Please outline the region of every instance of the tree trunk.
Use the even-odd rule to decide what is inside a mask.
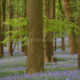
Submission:
[[[24,18],[28,17],[27,16],[27,0],[24,0]],[[23,45],[21,49],[22,49],[22,52],[24,52],[24,55],[27,56],[27,45]],[[24,44],[24,41],[21,43]],[[26,27],[27,29],[27,26]],[[24,36],[23,35],[23,37],[24,37]]]
[[[25,49],[24,55],[27,56],[27,46],[26,44]]]
[[[9,35],[9,52],[10,56],[14,56],[13,55],[12,43],[13,43],[11,38],[12,34],[11,32]],[[12,0],[9,0],[9,19],[13,19],[13,11],[12,4]],[[12,31],[12,26],[9,25],[9,31]]]
[[[63,15],[61,18],[61,20],[64,20],[64,12],[62,7],[62,3],[61,0],[58,0],[59,6],[59,8],[61,12]],[[64,37],[61,38],[62,44],[62,51],[65,51],[65,44]],[[63,34],[65,34],[64,32]]]
[[[60,38],[62,39],[62,51],[65,51],[65,42],[64,37]]]
[[[55,37],[55,52],[57,48],[57,39]]]
[[[26,70],[28,74],[32,74],[36,73],[43,72],[44,68],[44,61],[43,46],[43,7],[42,9],[43,4],[43,0],[34,0],[36,1],[32,0],[27,0],[28,5],[27,8],[28,6],[27,10],[28,24],[28,29],[27,27],[28,31],[28,38],[27,53],[27,69]]]
[[[4,30],[4,26],[3,22],[5,22],[5,6],[6,0],[2,0],[4,1],[0,2],[0,51],[1,55],[0,56],[3,57],[4,47],[4,46],[1,42],[3,41],[4,35],[3,36]]]
[[[0,59],[1,59],[3,55],[2,45],[1,41],[2,43],[2,30],[1,23],[2,25],[1,20],[1,1],[0,3]]]
[[[3,0],[2,3],[2,17],[1,15],[2,19],[2,33],[3,31],[2,37],[2,41],[3,41],[5,36],[4,35],[4,30],[5,24],[4,24],[6,16],[6,0]],[[4,52],[4,45],[2,43],[2,52],[3,50],[2,55]]]
[[[69,44],[70,50],[70,54],[74,54],[77,53],[77,49],[76,48],[77,44],[75,43],[77,43],[75,38],[75,34],[74,30],[75,30],[73,26],[72,31],[69,32]],[[63,0],[64,2],[64,10],[66,18],[68,22],[73,22],[74,21],[73,17],[71,17],[72,12],[70,8],[70,2],[69,1],[71,0]]]
[[[80,69],[80,33],[78,36],[78,69]],[[80,29],[80,16],[78,20],[79,23],[78,24]],[[79,32],[80,32],[80,31],[79,30]]]
[[[79,38],[78,39],[78,68],[80,71],[80,8],[79,11],[78,21],[79,31],[78,29],[79,33],[77,37]],[[79,4],[79,6],[80,6],[80,5]]]
[[[53,32],[47,32],[46,35],[45,39],[44,48],[45,49],[44,52],[44,61],[45,63],[49,62],[53,62]],[[54,19],[55,17],[55,0],[50,0],[52,1],[46,0],[45,1],[45,16],[49,19]]]

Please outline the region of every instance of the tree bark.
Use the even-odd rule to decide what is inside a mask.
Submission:
[[[78,69],[80,69],[80,34],[78,34]],[[80,27],[80,15],[78,21],[79,29]],[[79,30],[79,32],[80,32],[80,31]]]
[[[13,43],[11,38],[12,34],[13,33],[9,33],[9,49],[8,47],[10,56],[13,56],[13,52],[12,45]],[[9,19],[13,19],[13,14],[12,1],[14,0],[9,0]],[[10,24],[8,29],[10,30],[8,31],[12,31],[12,26]]]
[[[78,12],[79,12],[78,20],[77,23],[78,21],[79,30],[78,31],[79,33],[77,37],[78,37],[78,68],[80,71],[80,8]]]
[[[76,46],[77,46],[75,36],[74,27],[74,25],[72,29],[69,33],[69,44],[70,50],[70,54],[74,54],[78,52],[77,51]],[[68,22],[73,22],[74,20],[72,16],[71,17],[72,12],[70,6],[70,0],[63,0],[64,2],[64,10],[66,18]]]
[[[49,62],[53,62],[53,32],[47,32],[46,35],[44,45],[44,50],[45,48],[44,53],[44,61],[45,63]],[[46,0],[45,1],[45,16],[49,19],[54,19],[55,17],[55,0],[50,0],[52,1]]]
[[[64,37],[60,38],[62,39],[62,51],[65,51],[65,44]]]
[[[28,25],[28,29],[27,27],[28,31],[28,38],[27,53],[27,69],[26,70],[28,74],[32,74],[36,73],[43,72],[44,68],[44,61],[43,46],[43,6],[42,8],[43,4],[43,0],[34,0],[36,1],[32,0],[27,0],[27,8],[28,6],[27,11]]]
[[[4,35],[4,26],[6,26],[2,23],[5,22],[5,6],[6,0],[2,0],[4,1],[0,1],[0,53],[1,53],[0,57],[3,57],[4,50],[4,46],[1,42],[3,41],[4,37],[3,33]]]
[[[27,0],[24,0],[24,18],[28,17],[27,16]],[[27,56],[27,45],[23,45],[22,48],[22,52],[24,52],[24,55]],[[24,44],[24,41],[21,43]],[[27,24],[26,27],[27,29]],[[24,36],[23,35],[23,37],[24,37]]]
[[[55,52],[57,48],[57,39],[55,37]]]
[[[1,1],[0,4],[0,60],[3,56],[2,44],[1,41],[2,43],[2,28],[1,23],[2,25],[1,16]]]
[[[63,21],[64,19],[64,12],[62,7],[62,3],[61,0],[58,0],[59,6],[59,8],[61,12],[63,15],[61,18]],[[65,42],[64,37],[61,38],[62,44],[62,51],[65,51]],[[64,32],[63,34],[65,34]]]
[[[5,24],[4,24],[6,16],[6,0],[3,0],[2,3],[2,17],[1,15],[2,19],[2,33],[3,31],[2,37],[2,41],[3,41],[5,37],[4,34],[4,30]],[[2,45],[2,49],[3,53],[2,54],[4,53],[4,45]]]

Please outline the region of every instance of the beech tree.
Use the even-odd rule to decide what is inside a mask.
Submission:
[[[26,70],[28,74],[32,74],[36,73],[43,72],[44,68],[44,61],[43,46],[43,0],[34,0],[36,1],[32,0],[27,0],[27,12],[28,26],[27,28],[28,32],[28,37],[27,52],[27,65]]]
[[[53,32],[47,32],[45,37],[44,48],[45,49],[44,54],[44,61],[45,63],[49,62],[53,62]],[[46,0],[45,1],[45,16],[49,19],[54,19],[55,17],[55,0],[50,0],[52,1]]]
[[[2,43],[2,39],[1,36],[2,38],[2,33],[1,22],[1,0],[0,3],[0,58],[2,58],[2,53],[3,53],[2,48],[2,44],[1,41]]]
[[[28,17],[27,16],[27,0],[24,0],[24,18]],[[27,45],[23,45],[22,48],[22,52],[24,52],[24,55],[27,56]],[[27,28],[27,24],[25,28],[26,30]],[[24,44],[24,41],[21,43]],[[24,36],[23,37],[24,39]]]
[[[77,39],[78,37],[78,68],[80,71],[80,8],[78,8],[78,20],[77,20],[79,28],[78,32],[79,32]],[[77,6],[80,7],[80,4]],[[80,3],[80,1],[77,2]]]
[[[1,53],[0,57],[3,57],[4,49],[4,44],[3,46],[2,42],[4,38],[4,28],[5,24],[4,26],[5,18],[5,9],[6,3],[5,5],[6,1],[7,0],[2,0],[4,1],[0,1],[0,55]]]
[[[77,53],[76,45],[77,47],[75,36],[74,29],[74,25],[72,29],[69,33],[69,44],[70,50],[70,54],[74,54]],[[70,0],[63,0],[64,2],[64,10],[66,18],[68,22],[73,22],[74,20],[75,19],[71,16],[72,12],[70,5],[71,7],[70,2]]]
[[[13,56],[13,50],[12,45],[13,43],[11,37],[12,33],[9,33],[9,50],[8,48],[10,56]],[[9,0],[9,19],[13,19],[13,14],[12,1],[14,0]],[[11,31],[12,31],[12,26],[10,24],[8,30]]]
[[[60,0],[58,0],[59,6],[59,8],[63,16],[62,15],[61,20],[64,20],[64,12],[62,6],[62,1]],[[62,43],[62,51],[65,51],[65,39],[63,35],[61,39]],[[63,34],[64,34],[64,33],[63,32]]]

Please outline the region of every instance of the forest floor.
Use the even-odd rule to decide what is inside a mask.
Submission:
[[[27,74],[26,73],[26,57],[22,54],[19,56],[17,56],[18,52],[14,57],[8,57],[8,58],[6,57],[0,60],[0,80],[80,80],[80,71],[77,70],[77,55],[70,55],[66,52],[61,52],[59,48],[57,51],[57,52],[54,53],[54,57],[58,59],[58,61],[54,63],[49,63],[44,65],[44,73],[36,74],[31,76]]]
[[[26,74],[26,58],[23,53],[22,54],[20,50],[16,50],[14,51],[14,55],[13,57],[9,57],[9,55],[6,47],[5,49],[5,54],[4,58],[0,60],[0,80],[80,80],[80,71],[78,70],[77,61],[77,55],[69,55],[69,48],[66,48],[66,51],[64,52],[61,51],[61,49],[57,49],[56,53],[55,51],[54,54],[54,58],[57,59],[57,62],[53,63],[49,63],[44,65],[44,73],[37,74],[31,75]]]

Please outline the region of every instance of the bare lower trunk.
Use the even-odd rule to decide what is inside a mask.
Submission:
[[[27,7],[28,7],[27,10],[28,26],[28,38],[27,53],[27,69],[26,70],[28,74],[32,74],[36,73],[43,72],[44,68],[44,61],[43,46],[43,9],[42,8],[43,4],[43,0],[34,0],[36,1],[32,0],[27,0],[27,4],[28,2]]]
[[[65,41],[63,36],[62,39],[62,51],[65,51]]]
[[[13,52],[12,45],[12,41],[13,40],[9,41],[9,49],[8,49],[10,56],[13,56]]]
[[[25,50],[24,55],[27,56],[27,46],[25,46]]]
[[[25,45],[22,44],[24,44],[24,40],[22,43],[21,50],[23,52],[25,52]]]
[[[77,39],[76,39],[74,31],[73,31],[69,33],[69,44],[70,50],[70,54],[76,54],[78,51],[77,47],[78,49],[77,44]]]
[[[45,43],[44,48],[45,49],[44,51],[44,55],[45,59],[44,57],[45,63],[49,62],[53,62],[53,32],[48,32],[46,35],[45,39]]]
[[[78,68],[80,71],[80,51],[78,54]]]
[[[55,46],[55,52],[57,48],[57,39],[55,37],[55,44],[54,48]]]

